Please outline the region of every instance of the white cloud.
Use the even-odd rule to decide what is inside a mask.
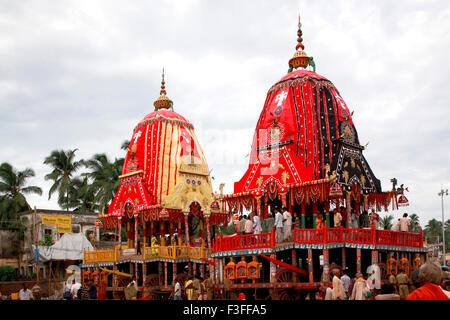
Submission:
[[[47,201],[49,183],[42,178],[50,170],[41,162],[51,151],[58,148],[79,148],[78,156],[85,158],[103,151],[111,157],[124,156],[119,144],[130,137],[135,124],[153,109],[153,101],[159,96],[161,68],[166,69],[166,87],[175,109],[193,123],[215,178],[214,185],[225,182],[225,192],[233,192],[233,182],[240,180],[246,169],[253,132],[269,88],[285,74],[296,44],[297,16],[300,10],[305,50],[316,60],[317,72],[333,82],[354,114],[355,123],[361,143],[371,142],[364,154],[385,190],[391,188],[389,178],[395,177],[410,188],[407,196],[411,202],[408,212],[420,213],[422,224],[432,218],[440,218],[440,199],[436,196],[442,185],[450,185],[449,118],[449,89],[450,9],[446,1],[347,1],[343,2],[263,1],[90,1],[18,1],[0,2],[0,133],[3,139],[0,148],[1,161],[8,161],[18,168],[32,167],[38,176],[29,182],[42,185],[45,195],[28,197],[31,203],[40,207],[55,208],[55,200]]]

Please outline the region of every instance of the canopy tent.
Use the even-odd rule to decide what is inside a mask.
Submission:
[[[56,243],[49,247],[45,246],[38,246],[39,254],[39,261],[60,260],[83,260],[83,251],[93,251],[94,249],[92,245],[83,233],[65,233]],[[33,250],[36,248],[33,244]]]

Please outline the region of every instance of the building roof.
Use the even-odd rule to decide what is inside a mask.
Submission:
[[[43,209],[36,209],[37,214],[42,213],[52,215],[75,215],[79,216],[83,215],[88,216],[98,216],[99,214],[100,213],[89,212],[69,211],[63,210]],[[19,213],[19,216],[27,215],[29,214],[33,214],[35,210],[30,210],[23,212]]]

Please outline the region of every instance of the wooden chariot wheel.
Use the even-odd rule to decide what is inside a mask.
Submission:
[[[290,283],[294,282],[294,272],[296,275],[297,282],[299,282],[301,278],[301,274],[291,271],[286,268],[282,267],[277,273],[274,291],[273,292],[273,298],[276,300],[300,300],[301,296],[301,290],[296,289],[291,287],[292,288],[286,288],[278,287],[278,284],[285,283]]]
[[[113,295],[114,299],[125,300],[126,300],[126,298],[124,290],[127,286],[130,280],[126,277],[119,277],[118,282],[118,290],[114,291],[113,290]]]
[[[150,289],[150,299],[153,300],[159,300],[159,295],[154,291],[160,289],[160,275],[158,274],[151,274],[147,276],[147,277],[145,285],[149,287]]]

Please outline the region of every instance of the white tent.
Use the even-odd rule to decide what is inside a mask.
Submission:
[[[38,246],[39,252],[39,261],[58,260],[83,260],[83,250],[89,251],[93,251],[94,249],[92,245],[83,233],[65,233],[56,243],[49,247],[43,246]]]

